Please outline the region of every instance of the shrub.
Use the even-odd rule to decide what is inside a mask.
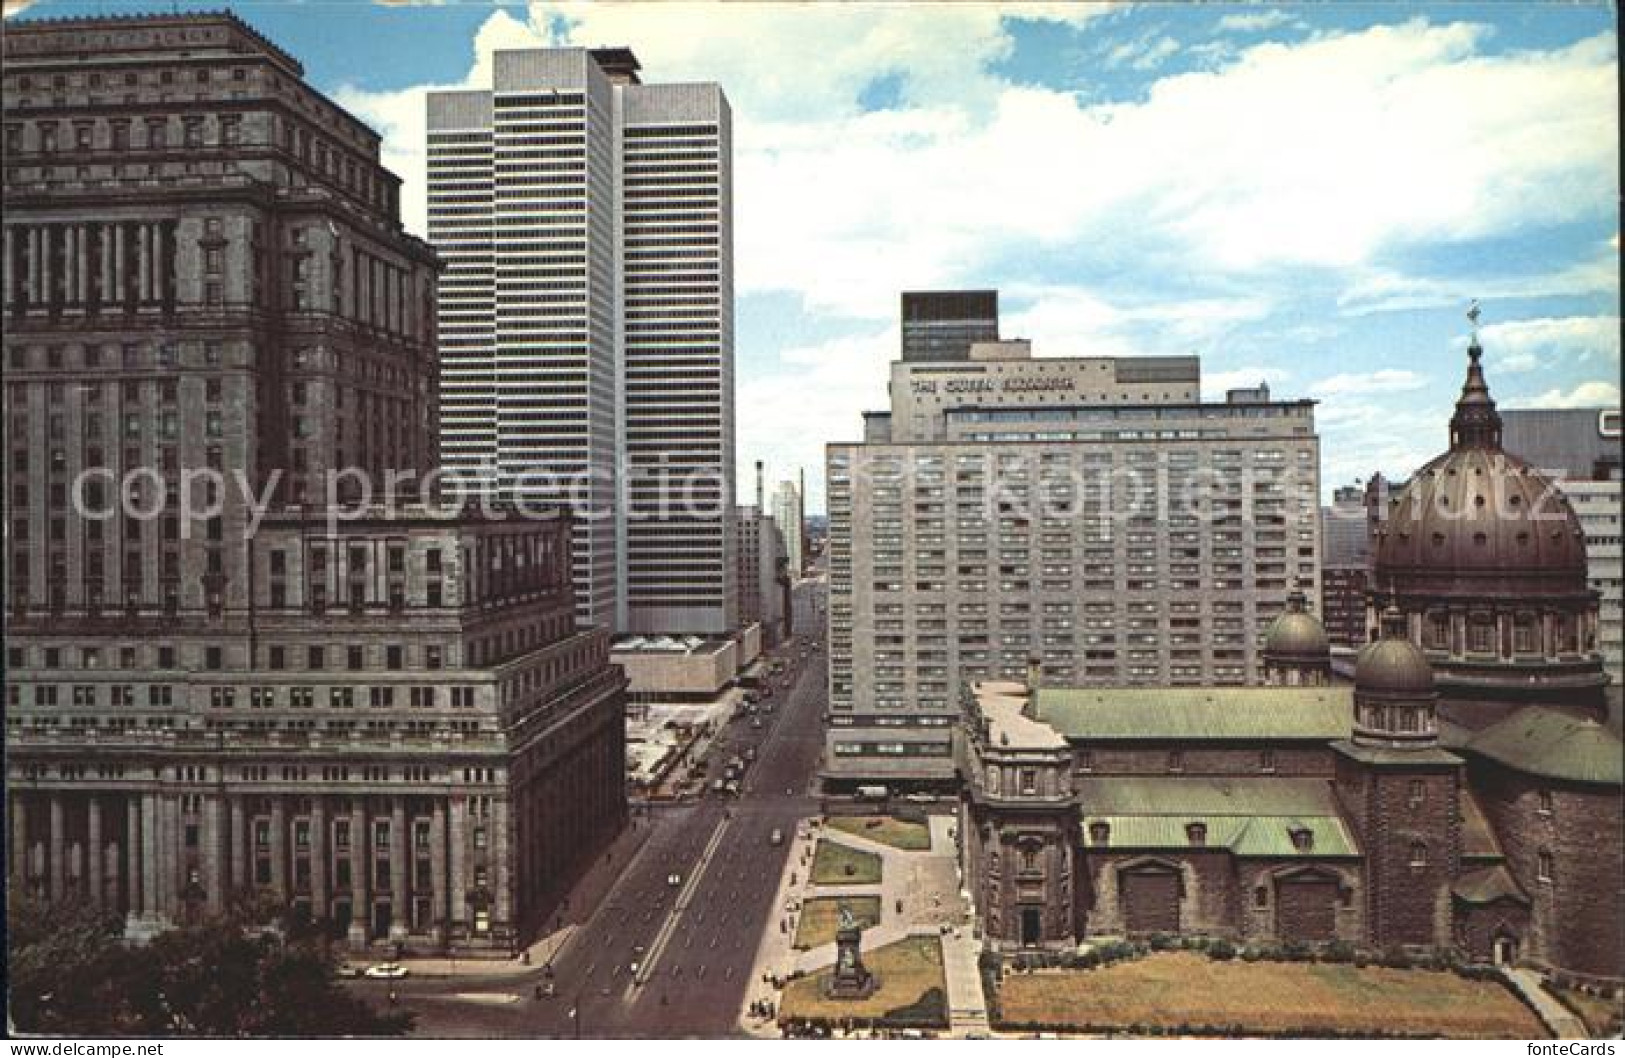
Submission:
[[[1382,952],[1379,959],[1380,966],[1399,969],[1410,969],[1414,963],[1412,959],[1401,947],[1390,947]]]
[[[1210,943],[1207,947],[1207,954],[1211,958],[1223,961],[1233,960],[1237,954],[1236,946],[1227,940],[1221,938]]]
[[[1173,949],[1178,944],[1178,938],[1166,933],[1158,932],[1152,934],[1149,941],[1151,950],[1156,951],[1165,951]]]
[[[1287,941],[1280,951],[1280,956],[1284,961],[1293,962],[1311,961],[1313,957],[1312,949],[1304,942],[1295,939]]]
[[[1321,947],[1320,958],[1326,962],[1339,963],[1348,963],[1353,961],[1355,957],[1355,949],[1349,942],[1341,940],[1334,940]]]

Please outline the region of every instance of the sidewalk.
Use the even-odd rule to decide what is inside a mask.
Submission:
[[[651,830],[648,820],[638,820],[636,825],[629,825],[576,883],[567,899],[568,910],[562,913],[562,926],[539,936],[525,951],[528,963],[521,953],[511,957],[444,956],[416,957],[408,956],[394,961],[406,968],[415,977],[442,977],[497,978],[519,976],[536,970],[558,956],[574,935],[579,925],[588,919],[612,889],[626,868],[641,849]]]
[[[1557,1039],[1590,1039],[1589,1035],[1580,1019],[1543,987],[1541,975],[1532,970],[1521,967],[1503,967],[1501,971],[1504,978],[1524,1001],[1534,1009],[1540,1019]]]

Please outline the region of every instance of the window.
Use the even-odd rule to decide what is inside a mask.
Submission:
[[[1110,825],[1105,822],[1095,822],[1090,824],[1089,835],[1091,844],[1100,845],[1106,845],[1110,838]]]
[[[1551,790],[1547,789],[1542,789],[1538,791],[1538,810],[1540,814],[1550,816],[1553,812],[1554,797]]]
[[[1037,769],[1023,768],[1020,773],[1021,791],[1023,795],[1037,795]]]
[[[1260,770],[1267,773],[1271,773],[1276,771],[1277,764],[1275,751],[1267,749],[1260,752]]]
[[[1428,850],[1425,842],[1419,840],[1410,842],[1409,863],[1411,867],[1416,868],[1426,867],[1428,863]]]
[[[1552,855],[1549,850],[1541,849],[1538,853],[1537,877],[1541,882],[1552,882],[1554,873],[1554,863]]]
[[[1172,751],[1168,753],[1167,762],[1167,770],[1170,772],[1182,772],[1184,765],[1184,759],[1182,751]]]
[[[1266,886],[1261,885],[1254,888],[1253,901],[1254,907],[1260,909],[1267,908],[1269,903],[1268,890]]]
[[[1411,779],[1408,784],[1408,803],[1413,809],[1423,804],[1425,800],[1426,784],[1422,779]]]
[[[1205,845],[1207,834],[1207,828],[1204,822],[1191,822],[1186,825],[1186,831],[1188,843],[1194,846],[1200,846]]]

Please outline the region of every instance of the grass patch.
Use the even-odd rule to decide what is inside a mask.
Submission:
[[[836,816],[827,819],[827,825],[831,828],[882,843],[901,850],[912,851],[930,850],[931,843],[929,826],[923,823],[901,820],[887,816]]]
[[[1617,1033],[1625,1022],[1625,999],[1612,999],[1546,983],[1546,989],[1579,1016],[1591,1037],[1600,1038]]]
[[[808,899],[803,904],[793,944],[795,948],[804,950],[835,942],[840,907],[843,903],[850,909],[859,926],[865,930],[879,924],[881,913],[879,896],[860,895],[851,897],[819,897]]]
[[[829,840],[820,839],[816,848],[810,881],[817,885],[840,885],[879,884],[882,876],[882,862],[880,856]]]
[[[1534,1013],[1496,981],[1470,981],[1452,973],[1332,964],[1216,961],[1194,953],[1164,953],[1092,971],[1050,970],[1006,975],[1000,987],[999,1006],[1005,1024],[1100,1031],[1228,1030],[1259,1035],[1311,1033],[1410,1035],[1424,1037],[1521,1039],[1546,1038],[1547,1032]]]
[[[933,935],[908,937],[863,954],[863,962],[879,979],[879,989],[865,1000],[826,999],[822,992],[823,982],[834,971],[828,970],[788,982],[780,1008],[780,1019],[878,1020],[897,1025],[938,1028],[947,1024],[946,987],[939,939]]]

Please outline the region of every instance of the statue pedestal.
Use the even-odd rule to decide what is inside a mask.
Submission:
[[[838,955],[834,973],[825,980],[822,991],[826,999],[864,999],[874,994],[879,984],[878,978],[867,969],[862,962],[859,947],[861,932],[856,926],[843,923],[836,935]]]

